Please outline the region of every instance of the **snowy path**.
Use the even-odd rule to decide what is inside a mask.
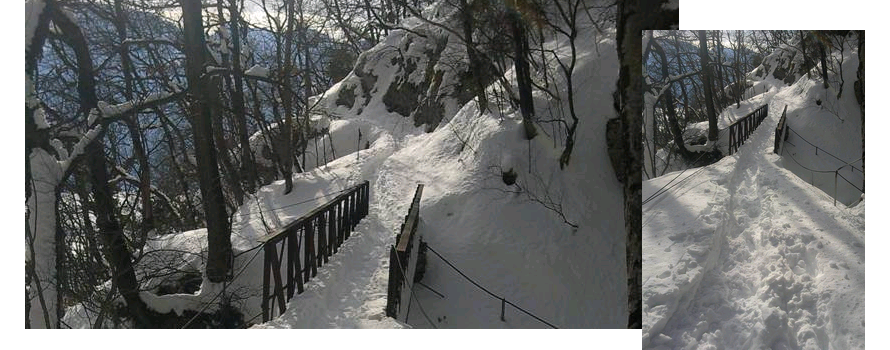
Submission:
[[[780,166],[779,157],[773,154],[773,131],[781,113],[781,103],[771,104],[770,115],[736,155],[725,158],[664,197],[688,197],[661,199],[644,206],[644,348],[693,348],[713,346],[717,348],[750,349],[768,348],[842,349],[863,347],[864,323],[864,210],[832,206],[832,199]],[[644,199],[668,181],[656,179],[644,186]],[[699,205],[686,206],[689,201]]]

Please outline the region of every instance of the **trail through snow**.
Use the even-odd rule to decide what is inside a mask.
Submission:
[[[771,103],[769,116],[737,153],[696,172],[692,168],[677,179],[695,174],[673,190],[643,207],[644,311],[643,348],[809,349],[838,349],[861,348],[864,344],[864,204],[851,208],[833,206],[831,198],[782,167],[779,156],[773,154],[774,131],[785,102],[776,97]],[[647,198],[677,175],[669,174],[644,183],[643,197]]]

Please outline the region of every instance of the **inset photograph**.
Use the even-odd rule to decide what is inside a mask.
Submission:
[[[642,38],[644,87],[643,138],[645,155],[642,194],[643,300],[643,349],[717,348],[722,349],[863,349],[865,338],[865,83],[865,32],[808,30],[778,31],[746,30],[724,31],[643,31]]]

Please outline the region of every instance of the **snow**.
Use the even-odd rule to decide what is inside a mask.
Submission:
[[[34,280],[30,287],[31,306],[29,318],[32,328],[56,328],[56,306],[55,270],[56,199],[56,187],[60,182],[64,170],[49,153],[40,148],[33,148],[30,153],[30,161],[32,180],[31,196],[27,198],[28,218],[29,231],[33,240],[33,259],[26,242],[25,250],[26,261],[34,262],[34,268],[43,293],[43,297],[50,320],[46,322],[40,300],[36,295],[38,291]]]
[[[404,34],[394,30],[367,60],[364,70],[379,76],[367,104],[351,109],[333,103],[346,84],[336,84],[323,95],[314,123],[330,132],[317,141],[320,150],[334,148],[337,159],[315,162],[310,143],[305,173],[294,174],[294,192],[283,196],[283,180],[258,189],[232,216],[232,240],[237,278],[226,288],[248,296],[239,305],[247,320],[260,312],[262,256],[256,258],[258,239],[295,220],[342,189],[366,180],[370,182],[370,211],[340,249],[305,287],[305,291],[289,301],[286,313],[256,328],[544,328],[548,326],[507,306],[505,322],[500,320],[500,303],[469,283],[431,254],[423,283],[447,295],[445,299],[419,287],[412,292],[435,324],[422,317],[414,300],[407,321],[385,317],[389,251],[418,183],[425,184],[418,231],[431,246],[488,289],[557,326],[569,328],[622,328],[627,323],[623,196],[607,154],[603,129],[608,119],[614,117],[612,93],[619,72],[613,32],[596,34],[585,28],[578,39],[579,53],[575,74],[576,108],[580,111],[601,111],[585,115],[579,124],[572,162],[560,171],[561,140],[553,140],[543,132],[530,142],[523,138],[520,112],[511,110],[481,113],[475,103],[447,106],[443,122],[430,133],[410,119],[388,110],[381,100],[397,69],[381,52],[399,44]],[[206,230],[200,229],[150,241],[145,251],[185,250],[183,269],[203,270],[200,254],[206,250]],[[205,280],[197,294],[156,296],[144,291],[143,298],[154,310],[179,312],[205,306],[223,289]],[[535,91],[537,114],[543,116],[560,106],[540,91]],[[549,40],[544,47],[565,55],[567,43],[562,38]],[[518,173],[517,185],[505,186],[500,174],[511,167]],[[69,313],[68,324],[85,324],[83,311]],[[577,229],[565,224],[562,217],[545,205],[560,211]],[[421,54],[421,44],[408,46],[417,55]],[[247,71],[259,74],[264,68],[256,66]],[[443,81],[458,79],[446,74]],[[353,72],[344,80],[357,79]],[[445,49],[460,52],[463,47]]]
[[[41,108],[39,108],[34,111],[34,119],[36,126],[38,130],[43,129],[48,129],[49,127],[44,110]]]
[[[261,77],[265,78],[268,77],[269,71],[269,69],[264,67],[257,64],[253,66],[244,72],[245,75],[249,75],[254,76]]]
[[[829,151],[853,159],[861,156],[860,117],[852,92],[833,104],[831,97],[837,91],[824,92],[820,79],[815,82],[804,76],[791,86],[764,79],[773,89],[754,98],[736,114],[732,105],[721,116],[726,123],[758,104],[769,104],[769,115],[738,152],[706,167],[671,173],[643,182],[643,198],[647,199],[663,188],[669,189],[643,206],[643,349],[703,348],[752,349],[756,348],[847,349],[864,348],[865,284],[864,256],[865,200],[850,209],[841,202],[834,206],[833,192],[811,185],[808,171],[805,175],[789,165],[788,150],[781,156],[773,153],[775,128],[786,104],[790,125]],[[828,162],[825,156],[806,155],[797,149],[802,162]],[[822,96],[827,106],[823,109],[813,107],[813,96]],[[864,197],[857,191],[848,202]],[[841,123],[835,114],[850,116]],[[843,70],[855,72],[855,62]],[[847,85],[856,78],[846,77]],[[836,112],[827,111],[834,104]]]
[[[417,183],[425,183],[419,230],[430,245],[487,288],[560,327],[621,327],[626,322],[623,235],[622,194],[606,155],[604,139],[596,137],[604,127],[608,114],[582,120],[572,164],[560,173],[557,161],[560,149],[554,149],[550,139],[541,134],[530,144],[522,139],[520,116],[514,111],[501,114],[480,113],[474,101],[457,107],[456,113],[431,133],[424,133],[398,114],[386,112],[379,100],[386,88],[378,88],[362,114],[336,106],[342,117],[330,124],[338,159],[305,175],[307,181],[327,172],[338,173],[347,165],[357,168],[371,183],[370,213],[331,264],[319,271],[319,276],[308,283],[306,292],[293,298],[283,316],[257,327],[270,328],[354,328],[401,327],[403,321],[384,317],[389,248],[406,212]],[[446,295],[445,300],[420,287],[412,291],[435,324],[429,325],[413,301],[407,323],[415,328],[544,328],[548,327],[508,306],[505,322],[500,321],[500,300],[493,299],[461,277],[430,253],[424,283]],[[595,55],[593,46],[582,45],[576,75],[579,110],[610,110],[617,69],[613,38],[599,41],[601,56]],[[553,201],[562,205],[567,218],[580,227],[574,231],[556,214],[528,198],[528,193],[508,193],[518,189],[504,186],[498,168],[516,168],[522,188],[543,197],[549,193]],[[379,77],[376,87],[389,85],[388,62],[371,57],[367,65]],[[360,150],[357,164],[355,154],[340,155],[356,147],[357,128],[373,142],[370,151]],[[539,114],[545,113],[549,103],[539,95]],[[325,94],[336,97],[340,83]],[[535,165],[529,175],[528,149]],[[593,43],[588,32],[578,42]],[[384,43],[398,45],[392,34]],[[295,188],[300,188],[301,176],[297,175]]]
[[[101,112],[101,117],[105,118],[109,118],[121,115],[130,112],[139,106],[157,101],[168,97],[173,94],[169,92],[157,92],[148,95],[142,98],[128,101],[119,104],[111,105],[104,101],[98,101],[98,107]],[[92,126],[98,116],[91,113],[88,122]]]
[[[43,0],[28,0],[25,4],[25,10],[26,14],[25,19],[25,38],[26,54],[28,52],[33,36],[36,31],[39,20],[39,16],[42,14],[45,4]]]

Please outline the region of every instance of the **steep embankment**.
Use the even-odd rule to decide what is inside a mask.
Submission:
[[[420,210],[422,219],[419,231],[430,246],[480,284],[556,326],[569,328],[624,327],[626,320],[626,296],[623,197],[606,152],[605,123],[615,115],[612,96],[618,71],[613,32],[601,33],[581,13],[574,78],[575,103],[579,121],[571,163],[563,170],[558,166],[565,132],[548,124],[539,124],[539,135],[531,141],[524,140],[520,113],[505,102],[489,101],[490,109],[482,112],[468,96],[465,47],[449,33],[422,21],[410,20],[403,23],[411,31],[395,30],[381,43],[361,55],[354,71],[319,98],[314,118],[330,129],[318,143],[332,145],[338,159],[294,176],[294,192],[283,197],[281,180],[261,189],[233,216],[236,280],[226,288],[239,294],[238,305],[248,320],[258,314],[262,268],[257,239],[307,212],[341,189],[365,180],[370,181],[370,212],[343,247],[306,287],[306,291],[291,300],[284,315],[258,327],[331,327],[354,328],[399,327],[405,325],[384,316],[389,250],[418,182],[426,184]],[[444,294],[444,298],[417,286],[408,323],[413,327],[462,328],[546,328],[544,324],[508,306],[504,321],[500,321],[500,300],[494,299],[463,279],[435,256],[429,255],[424,283]],[[555,62],[550,61],[548,77],[557,99],[538,89],[534,91],[536,114],[542,119],[569,118],[565,82]],[[222,288],[205,282],[197,295],[146,295],[152,307],[165,310],[201,307],[212,301]],[[570,51],[565,38],[549,32],[544,46],[567,62]],[[442,3],[424,12],[450,25],[455,13]],[[206,248],[203,230],[180,234],[196,239],[195,253]],[[506,185],[501,176],[510,169],[517,174],[515,184]],[[504,77],[516,92],[514,73],[509,70]],[[494,85],[488,87],[491,96],[508,93]],[[200,258],[190,258],[191,268],[200,271]],[[157,244],[158,249],[175,245],[173,240]],[[429,320],[413,310],[424,308]]]
[[[657,349],[704,347],[744,349],[763,348],[843,349],[864,348],[864,201],[852,208],[833,204],[833,198],[786,168],[787,158],[773,153],[774,131],[785,105],[802,121],[821,118],[821,110],[808,112],[799,106],[807,105],[814,93],[824,97],[823,86],[811,84],[809,78],[801,77],[793,86],[781,88],[765,96],[771,113],[737,153],[709,166],[666,175],[644,183],[643,196],[647,198],[663,187],[670,189],[643,206],[644,310],[643,347]],[[809,129],[813,139],[838,140],[858,137],[859,128]]]
[[[331,123],[334,140],[355,137],[350,125],[373,125],[383,138],[392,138],[394,151],[377,165],[362,163],[364,178],[371,181],[371,214],[361,224],[351,250],[324,269],[303,294],[292,300],[286,314],[262,327],[390,327],[383,314],[388,263],[388,249],[403,218],[417,182],[426,184],[421,205],[421,232],[430,246],[486,288],[560,327],[621,327],[626,318],[625,299],[623,224],[621,220],[621,192],[605,153],[605,123],[613,114],[611,94],[617,72],[613,34],[595,33],[593,28],[583,24],[575,77],[578,110],[583,112],[572,162],[564,171],[557,166],[562,143],[541,134],[531,142],[523,140],[519,112],[511,109],[481,113],[475,103],[451,99],[460,106],[452,115],[446,107],[441,124],[427,134],[414,113],[409,118],[388,107],[384,97],[398,81],[419,81],[411,72],[402,72],[389,56],[393,51],[414,52],[411,47],[429,47],[420,39],[398,32],[361,57],[354,73],[328,91],[320,104],[340,118]],[[413,290],[420,306],[412,302],[408,323],[415,327],[464,328],[547,327],[534,319],[508,307],[505,322],[500,321],[500,303],[469,283],[430,253],[423,283],[443,294],[445,299],[419,286]],[[536,105],[539,116],[565,107],[536,90]],[[501,179],[502,172],[512,168],[518,174],[517,185],[507,186]],[[568,54],[566,42],[552,38],[544,47],[556,49],[560,55]],[[444,73],[442,86],[452,85],[459,75]],[[461,51],[458,43],[448,42],[443,50]],[[351,93],[355,99],[353,106],[339,104]],[[378,77],[371,86],[362,86],[369,76]],[[340,158],[348,162],[356,159],[353,153]],[[335,162],[310,173],[339,166]],[[416,310],[422,307],[432,323]],[[563,220],[578,226],[575,230]]]

